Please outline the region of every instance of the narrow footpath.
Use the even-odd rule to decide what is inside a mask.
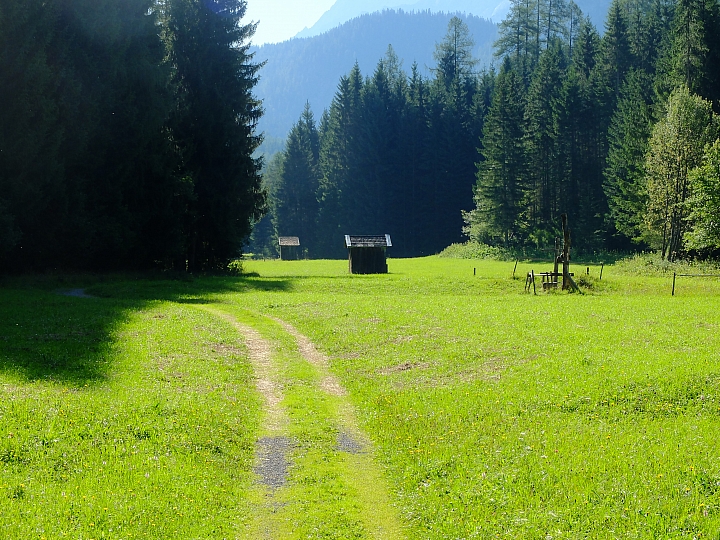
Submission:
[[[246,345],[255,374],[256,387],[264,401],[262,426],[256,446],[255,483],[251,500],[253,520],[241,527],[240,537],[249,539],[360,538],[393,540],[406,538],[397,510],[392,504],[384,474],[377,462],[369,439],[359,428],[355,409],[340,381],[331,373],[328,358],[318,350],[311,341],[286,322],[226,304],[214,304],[201,308],[232,324]]]

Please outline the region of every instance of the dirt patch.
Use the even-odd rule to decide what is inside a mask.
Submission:
[[[244,352],[241,348],[222,344],[217,344],[212,346],[212,350],[217,353],[223,356],[243,356]]]
[[[274,490],[286,485],[288,472],[290,464],[286,456],[293,446],[292,440],[286,437],[267,437],[259,440],[256,445],[257,466],[253,469],[260,479],[260,483]]]
[[[339,432],[337,439],[337,451],[352,454],[360,454],[365,452],[365,448],[363,444],[359,442],[349,434],[345,432]]]
[[[336,377],[329,373],[329,360],[324,354],[317,350],[314,344],[305,336],[300,333],[291,325],[279,319],[273,319],[277,322],[282,325],[284,329],[294,337],[298,345],[299,350],[302,356],[311,364],[319,369],[325,375],[321,382],[321,388],[330,395],[339,396],[346,396],[347,392]]]
[[[323,378],[320,385],[323,390],[327,393],[336,396],[342,397],[347,395],[347,393],[340,383],[334,376],[328,376]]]
[[[416,363],[407,362],[399,365],[381,369],[377,372],[382,375],[390,375],[415,369],[418,370],[424,370],[429,368],[430,364],[426,362],[422,362]]]
[[[270,343],[256,330],[239,322],[229,314],[217,310],[205,308],[210,312],[230,322],[240,333],[244,338],[248,353],[255,375],[255,384],[258,391],[263,397],[265,404],[264,408],[267,416],[266,427],[271,432],[278,432],[287,421],[285,411],[280,405],[283,398],[281,386],[274,380],[271,356],[272,352]],[[217,344],[213,346],[218,349],[233,350],[243,355],[242,349],[226,345]]]
[[[236,323],[236,326],[244,336],[251,360],[255,368],[256,374],[256,386],[266,400],[269,416],[278,416],[282,414],[280,404],[283,398],[280,386],[274,381],[271,375],[271,346],[257,331],[249,327]]]

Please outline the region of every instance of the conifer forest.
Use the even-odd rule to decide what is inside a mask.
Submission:
[[[453,243],[469,240],[514,249],[551,248],[561,226],[560,214],[567,213],[573,232],[573,245],[579,251],[653,249],[666,258],[715,255],[720,247],[720,57],[720,7],[717,0],[613,0],[603,29],[597,29],[571,0],[512,0],[510,14],[500,25],[493,66],[479,69],[472,55],[473,38],[460,18],[452,18],[445,35],[437,44],[431,76],[422,76],[414,63],[408,73],[390,46],[371,74],[363,74],[356,63],[339,82],[331,106],[317,117],[307,105],[290,132],[284,148],[266,164],[265,185],[269,194],[269,214],[254,231],[252,249],[272,255],[277,235],[299,235],[307,257],[341,257],[343,234],[391,234],[394,257],[434,254]]]
[[[0,263],[3,271],[92,270],[142,270],[152,268],[198,271],[220,269],[240,253],[241,246],[265,208],[265,195],[261,188],[261,161],[251,157],[261,138],[254,129],[262,107],[252,93],[260,67],[247,52],[255,27],[241,22],[247,5],[241,0],[4,0],[0,5]]]
[[[264,67],[249,50],[256,25],[245,21],[246,0],[4,0],[0,6],[0,263],[3,271],[176,269],[190,272],[221,269],[245,251],[276,257],[278,236],[300,236],[304,256],[314,258],[345,257],[343,238],[345,234],[391,234],[394,257],[429,255],[465,239],[518,250],[550,247],[559,233],[561,214],[568,214],[575,248],[581,251],[653,249],[666,258],[717,255],[720,245],[720,11],[718,0],[613,0],[603,28],[596,28],[571,0],[512,0],[509,16],[500,24],[493,65],[482,68],[472,54],[473,37],[460,17],[451,18],[445,37],[439,36],[430,71],[397,57],[391,44],[371,74],[349,64],[329,108],[316,114],[308,104],[299,114],[282,150],[266,161],[256,152],[264,137],[256,128],[264,108],[253,92]]]

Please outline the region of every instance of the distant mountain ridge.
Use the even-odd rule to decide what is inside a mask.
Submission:
[[[507,15],[511,5],[510,0],[364,0],[360,3],[356,0],[339,0],[310,28],[305,28],[295,36],[296,38],[317,36],[361,15],[388,10],[395,10],[400,9],[406,12],[420,12],[428,10],[433,13],[461,13],[491,20],[495,23],[501,22]],[[575,0],[584,13],[589,16],[602,33],[605,18],[612,0]]]
[[[318,120],[324,109],[329,107],[341,77],[349,72],[356,61],[364,75],[371,75],[391,43],[399,58],[403,60],[403,67],[408,73],[413,62],[417,60],[421,73],[429,76],[429,69],[435,65],[433,54],[436,44],[444,38],[451,15],[439,13],[407,13],[401,10],[389,10],[358,17],[319,36],[291,40],[277,44],[267,44],[254,49],[256,61],[268,61],[260,73],[260,80],[255,89],[255,95],[264,101],[265,113],[258,127],[270,137],[284,138],[292,125],[299,118],[305,104],[309,101]],[[460,15],[468,26],[476,44],[473,54],[483,66],[493,62],[493,43],[497,38],[497,26],[488,20],[474,16]]]
[[[496,23],[500,22],[508,12],[510,5],[510,0],[367,0],[360,2],[355,0],[339,0],[310,28],[305,28],[294,37],[311,37],[319,35],[348,21],[359,16],[385,10],[402,10],[409,13],[429,10],[434,13],[464,13],[491,20]]]

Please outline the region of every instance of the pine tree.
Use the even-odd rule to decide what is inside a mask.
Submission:
[[[604,188],[608,199],[609,209],[608,219],[612,228],[625,237],[639,240],[647,202],[644,163],[652,128],[652,118],[651,109],[652,97],[650,79],[644,72],[634,70],[629,73],[622,90],[616,113],[613,117],[609,133],[609,149]]]
[[[560,159],[560,148],[558,142],[558,127],[557,123],[562,82],[566,67],[564,54],[559,42],[542,54],[529,89],[525,113],[526,121],[526,139],[528,160],[532,163],[531,178],[532,184],[528,193],[531,227],[539,233],[538,242],[546,243],[558,228],[560,213],[560,197],[561,191],[559,180],[562,176],[562,165]]]
[[[528,170],[523,140],[524,132],[524,85],[521,77],[513,68],[510,61],[506,56],[496,81],[492,104],[486,117],[483,135],[483,160],[478,165],[477,182],[475,192],[476,208],[466,217],[469,226],[466,232],[473,240],[494,243],[498,240],[505,246],[518,245],[523,241],[523,198],[524,188],[523,179],[527,178]]]
[[[265,195],[261,188],[261,160],[251,157],[261,140],[255,133],[255,126],[262,113],[259,103],[252,94],[260,65],[253,63],[248,41],[255,31],[255,24],[239,24],[247,8],[244,0],[219,0],[207,2],[196,0],[167,0],[167,38],[169,54],[179,95],[179,105],[172,122],[172,132],[181,150],[183,172],[192,179],[194,188],[192,205],[187,226],[189,269],[194,270],[223,268],[230,259],[239,255],[243,243],[250,233],[252,223],[259,219],[265,207]]]
[[[273,198],[275,202],[273,210],[273,223],[277,236],[299,236],[304,251],[310,256],[314,255],[316,244],[316,222],[318,211],[317,193],[319,185],[319,137],[310,105],[306,103],[302,116],[293,126],[288,136],[286,147],[283,153],[282,168],[277,182],[273,187]]]
[[[352,202],[349,188],[352,184],[358,158],[355,145],[359,130],[363,81],[359,67],[356,63],[349,75],[341,78],[336,94],[330,107],[325,128],[321,130],[320,170],[321,174],[317,197],[319,204],[318,228],[319,234],[318,243],[319,257],[341,257],[345,254],[342,242],[343,235],[352,233],[347,232],[347,211]]]

